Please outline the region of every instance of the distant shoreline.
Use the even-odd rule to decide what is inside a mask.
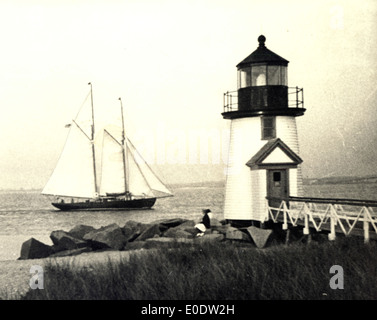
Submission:
[[[303,178],[303,185],[313,185],[336,184],[346,184],[369,183],[377,183],[377,175],[367,175],[365,176],[344,176],[324,177],[318,178],[314,177],[308,178]],[[225,180],[218,181],[193,182],[183,183],[172,183],[168,185],[174,188],[191,187],[201,187],[205,186],[210,187],[217,187],[222,185],[225,186]],[[41,192],[43,188],[21,188],[17,189],[13,188],[0,188],[0,192]]]

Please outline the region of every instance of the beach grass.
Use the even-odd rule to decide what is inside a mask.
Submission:
[[[269,299],[278,300],[337,299],[377,299],[377,246],[375,242],[364,244],[360,238],[339,238],[335,241],[319,243],[299,243],[274,245],[264,249],[258,249],[251,245],[242,245],[235,243],[202,243],[191,246],[182,246],[172,249],[145,250],[145,254],[130,255],[129,259],[117,262],[109,260],[105,263],[83,268],[73,268],[69,263],[61,264],[50,263],[46,265],[44,275],[44,289],[30,290],[21,298],[27,300],[41,299],[62,300],[97,300],[115,299],[130,300],[264,300]],[[343,267],[344,289],[332,289],[329,284],[332,277],[340,277],[341,273],[330,273],[330,269],[334,264]]]

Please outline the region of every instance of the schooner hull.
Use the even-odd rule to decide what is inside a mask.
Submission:
[[[145,209],[149,209],[156,203],[156,198],[144,198],[142,199],[122,200],[120,199],[104,201],[90,201],[69,203],[61,202],[53,202],[52,205],[57,208],[63,211],[82,210],[130,210]]]

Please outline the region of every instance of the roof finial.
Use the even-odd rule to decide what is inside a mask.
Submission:
[[[266,37],[263,35],[261,35],[258,37],[259,47],[264,47],[265,45]]]

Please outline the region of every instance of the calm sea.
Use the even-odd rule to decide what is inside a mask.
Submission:
[[[153,209],[149,210],[117,211],[104,212],[100,211],[87,212],[83,211],[73,212],[62,212],[53,208],[48,198],[41,195],[39,191],[0,191],[0,260],[16,260],[19,256],[22,243],[32,237],[47,244],[52,244],[49,236],[52,230],[63,230],[68,231],[76,225],[81,224],[90,225],[97,228],[113,223],[123,226],[127,220],[132,220],[146,223],[165,218],[173,218],[177,217],[199,221],[202,216],[201,209],[210,207],[214,217],[220,220],[223,219],[222,209],[224,196],[224,183],[210,183],[202,186],[172,186],[174,197],[162,199],[158,199]],[[308,185],[304,186],[305,196],[320,197],[332,197],[377,200],[377,183],[370,184],[346,184]]]

